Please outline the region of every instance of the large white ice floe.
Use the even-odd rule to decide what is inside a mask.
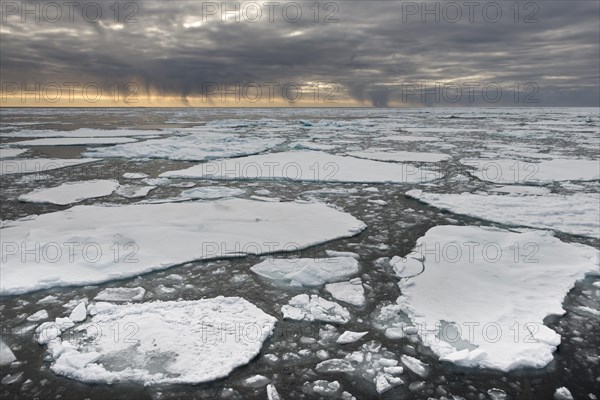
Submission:
[[[169,171],[159,175],[163,177],[186,178],[198,178],[228,180],[239,180],[258,179],[275,180],[280,179],[296,181],[376,183],[380,182],[407,183],[428,182],[442,177],[440,172],[417,167],[411,164],[389,163],[343,156],[339,156],[317,151],[288,151],[231,159],[221,160],[204,163],[183,170]]]
[[[94,180],[88,181],[67,182],[55,187],[35,189],[34,191],[19,196],[19,201],[34,203],[48,203],[60,205],[67,205],[79,202],[87,199],[107,196],[113,193],[119,186],[119,182],[115,180]]]
[[[4,341],[0,340],[0,366],[10,365],[12,362],[16,361],[16,358],[10,348]]]
[[[232,188],[220,186],[208,186],[204,187],[199,187],[185,190],[181,193],[180,198],[192,200],[193,199],[200,199],[207,200],[216,199],[239,196],[244,194],[245,190],[237,188]]]
[[[0,161],[0,175],[17,174],[42,173],[46,171],[95,162],[100,161],[97,159],[59,159],[37,158],[30,159],[4,159]]]
[[[369,159],[379,161],[404,162],[438,162],[450,159],[449,155],[438,153],[419,152],[399,151],[362,151],[360,152],[350,152],[348,155],[359,158]]]
[[[90,149],[85,155],[92,157],[117,157],[139,159],[164,159],[177,160],[200,161],[226,157],[235,157],[259,153],[269,149],[283,142],[283,139],[276,137],[244,137],[229,133],[211,132],[201,131],[186,135],[175,135],[164,138],[154,139],[108,147]]]
[[[284,305],[281,310],[285,319],[289,319],[303,321],[317,321],[344,324],[350,320],[350,314],[347,309],[334,302],[329,301],[322,298],[317,295],[300,294],[292,298],[287,305]]]
[[[0,236],[4,260],[1,264],[1,294],[16,294],[56,286],[91,284],[133,276],[195,260],[234,257],[249,254],[264,254],[283,251],[294,251],[338,238],[354,236],[365,228],[364,224],[349,214],[338,211],[323,204],[270,203],[236,199],[211,202],[195,202],[123,205],[119,206],[76,206],[64,211],[40,215],[29,220],[16,222],[2,229]]]
[[[416,251],[424,254],[424,272],[400,282],[402,294],[397,301],[409,316],[422,340],[444,361],[467,367],[482,367],[507,371],[525,367],[542,368],[553,360],[552,354],[562,339],[557,333],[543,324],[544,318],[551,314],[563,314],[562,301],[577,280],[581,279],[588,273],[598,273],[600,252],[588,246],[564,243],[546,231],[527,231],[519,233],[499,229],[462,226],[438,226],[431,229],[417,241]]]
[[[93,316],[90,322],[76,325],[68,337],[49,341],[48,348],[54,359],[51,368],[55,373],[80,381],[104,383],[125,382],[137,382],[145,385],[162,384],[193,384],[211,381],[228,376],[235,368],[248,363],[259,354],[264,341],[272,334],[276,319],[244,299],[237,297],[218,297],[192,301],[177,301],[119,305],[98,302],[91,308]],[[119,340],[115,340],[114,331],[116,325],[121,331]],[[83,334],[83,340],[74,339],[78,333]]]
[[[76,137],[71,137],[67,138],[43,138],[14,142],[10,145],[19,146],[65,146],[98,145],[120,144],[136,142],[136,139],[121,137],[90,137],[86,138]]]
[[[17,157],[18,156],[28,151],[27,149],[22,149],[4,148],[0,148],[0,159]]]
[[[82,128],[74,130],[39,130],[25,129],[3,134],[3,136],[10,137],[22,137],[45,138],[85,138],[96,137],[100,138],[115,137],[144,136],[154,136],[168,133],[171,131],[151,130],[144,130],[124,129],[120,128],[116,129],[103,129]]]
[[[283,286],[308,287],[316,287],[321,286],[329,282],[337,282],[348,278],[359,272],[359,265],[357,260],[351,257],[333,257],[321,259],[301,258],[278,259],[270,258],[250,268],[252,271],[263,278]]]
[[[559,158],[549,160],[537,160],[533,162],[511,159],[496,159],[474,158],[460,160],[461,163],[474,168],[470,173],[474,176],[482,180],[491,182],[504,184],[511,183],[546,183],[556,181],[580,180],[583,181],[600,179],[600,160],[573,159]]]
[[[457,194],[448,194],[430,193],[419,190],[410,190],[406,195],[438,208],[452,212],[509,225],[529,227],[554,230],[576,235],[595,237],[600,237],[600,215],[597,210],[600,198],[599,193],[578,193],[571,195],[550,194],[543,196],[526,196],[494,195],[465,193]]]

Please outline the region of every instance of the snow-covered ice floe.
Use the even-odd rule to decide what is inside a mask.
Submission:
[[[0,148],[0,159],[17,157],[18,156],[28,151],[27,149],[20,149],[4,148]]]
[[[330,258],[319,259],[301,258],[279,259],[270,258],[250,268],[255,273],[263,278],[283,286],[302,287],[316,287],[321,286],[329,282],[337,282],[348,278],[359,272],[359,265],[357,260],[351,257],[332,257]]]
[[[46,171],[100,161],[97,159],[59,159],[37,158],[31,159],[5,159],[0,161],[0,175],[15,174],[42,173]]]
[[[335,239],[353,236],[365,228],[364,224],[349,214],[338,211],[323,204],[269,203],[237,199],[221,201],[123,205],[119,206],[76,206],[63,211],[40,215],[25,221],[18,221],[0,230],[4,260],[1,265],[1,294],[16,294],[56,286],[91,284],[133,276],[195,260],[234,257],[249,254],[263,254],[282,251],[294,251]],[[26,256],[22,252],[38,249],[36,257]]]
[[[92,318],[90,323],[77,324],[71,331],[83,334],[83,340],[76,339],[74,334],[59,340],[48,341],[48,348],[54,359],[50,369],[60,375],[84,382],[111,383],[118,382],[137,382],[145,385],[164,384],[195,384],[214,380],[225,377],[238,367],[247,364],[259,353],[264,341],[272,334],[276,319],[242,298],[236,297],[219,297],[192,301],[153,302],[138,304],[116,305],[105,303],[97,303],[91,307]],[[115,324],[127,332],[120,340],[115,340],[113,333]]]
[[[1,340],[0,341],[0,366],[10,365],[12,362],[16,361],[16,358],[13,353],[9,346]]]
[[[544,318],[551,314],[563,315],[562,301],[576,281],[588,274],[598,274],[600,252],[585,245],[564,243],[546,231],[527,231],[519,233],[499,229],[462,226],[438,226],[431,229],[417,241],[416,251],[424,255],[424,270],[422,274],[403,280],[399,283],[402,293],[397,302],[409,316],[422,340],[444,361],[467,367],[476,366],[507,371],[525,367],[542,368],[553,360],[553,353],[561,340],[560,335],[543,324]]]
[[[170,133],[170,131],[153,130],[117,129],[103,129],[81,128],[74,130],[44,130],[24,129],[3,134],[6,137],[16,137],[47,138],[96,138],[142,136],[153,136]]]
[[[142,179],[147,178],[150,176],[148,174],[142,173],[129,172],[127,173],[123,173],[123,178],[128,179]]]
[[[362,284],[362,280],[359,278],[354,278],[347,282],[330,283],[325,286],[325,290],[332,295],[334,299],[359,307],[365,305],[366,301],[364,288]]]
[[[192,200],[193,199],[201,199],[208,200],[239,196],[244,194],[245,190],[237,188],[232,188],[220,186],[207,186],[205,187],[199,187],[185,190],[181,193],[180,198]]]
[[[145,293],[146,292],[144,288],[140,287],[129,288],[125,287],[120,288],[107,288],[98,293],[93,299],[97,301],[112,302],[130,302],[139,301],[143,300]]]
[[[116,193],[121,196],[127,198],[139,198],[144,197],[149,194],[150,191],[154,190],[157,186],[150,185],[146,186],[132,185],[121,185],[116,189]]]
[[[599,193],[578,193],[571,195],[550,194],[543,196],[521,196],[474,194],[469,193],[453,194],[428,193],[420,190],[406,191],[406,196],[416,199],[438,208],[452,212],[509,225],[555,230],[575,235],[594,237],[600,237],[600,215],[597,210],[600,199]]]
[[[420,168],[410,164],[388,163],[343,156],[332,155],[324,152],[312,151],[287,151],[204,163],[185,169],[162,173],[160,177],[179,178],[203,178],[208,179],[231,180],[265,179],[270,180],[282,179],[296,181],[376,183],[381,182],[400,183],[412,183],[433,181],[440,178],[443,174],[433,170]]]
[[[546,195],[551,193],[550,189],[542,187],[531,186],[511,185],[503,186],[495,188],[489,189],[489,192],[493,192],[510,194],[515,195]]]
[[[317,295],[300,294],[292,298],[287,305],[284,305],[281,310],[285,319],[289,319],[302,321],[302,320],[311,322],[316,321],[327,322],[341,324],[346,324],[350,319],[350,312],[345,308],[334,302],[329,301],[322,298]]]
[[[92,145],[98,145],[119,144],[136,142],[136,139],[121,137],[108,137],[104,138],[100,137],[87,137],[89,138],[81,137],[67,137],[63,138],[46,138],[34,139],[16,142],[12,142],[11,145],[18,146],[69,146]]]
[[[449,155],[438,153],[419,152],[399,151],[362,151],[360,152],[351,152],[346,154],[354,157],[374,160],[379,161],[404,162],[438,162],[450,159]]]
[[[135,159],[160,159],[196,161],[200,161],[226,157],[235,157],[259,153],[269,149],[283,142],[283,139],[275,137],[264,138],[258,137],[242,137],[230,133],[210,132],[201,131],[185,135],[174,135],[166,138],[154,139],[108,147],[89,149],[84,155],[91,157],[115,157]]]
[[[547,183],[557,181],[579,181],[596,180],[600,179],[600,160],[573,159],[559,158],[548,160],[537,160],[533,162],[511,159],[495,159],[473,158],[460,160],[461,164],[475,168],[470,173],[474,176],[482,180],[491,182],[504,184],[513,183]]]
[[[119,182],[115,180],[94,180],[90,181],[81,181],[64,183],[56,187],[35,189],[34,191],[21,195],[18,199],[23,202],[38,203],[49,203],[59,205],[67,205],[79,202],[87,199],[107,196],[113,193],[119,186]]]

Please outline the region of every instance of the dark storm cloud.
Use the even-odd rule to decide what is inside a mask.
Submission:
[[[34,21],[31,14],[24,23],[19,15],[8,15],[7,2],[20,7],[43,7],[47,2],[8,2],[2,0],[1,68],[3,81],[95,81],[107,83],[134,79],[143,83],[144,90],[179,96],[183,99],[202,93],[209,83],[228,84],[254,82],[335,83],[354,99],[382,107],[402,100],[410,88],[422,82],[468,82],[481,84],[475,92],[478,105],[485,105],[479,87],[492,82],[505,85],[532,83],[537,84],[539,105],[599,105],[599,3],[594,1],[542,1],[521,3],[516,21],[512,2],[495,2],[489,14],[499,7],[503,14],[498,23],[484,17],[482,9],[487,2],[480,2],[470,22],[464,1],[455,2],[464,15],[454,24],[441,11],[439,23],[429,14],[424,24],[421,20],[422,3],[394,1],[339,1],[325,9],[328,2],[320,2],[319,22],[314,21],[314,1],[298,3],[303,14],[298,22],[291,22],[295,13],[290,8],[287,21],[282,14],[283,1],[274,10],[272,23],[266,16],[267,6],[262,4],[263,17],[256,24],[246,20],[221,22],[218,18],[222,3],[192,1],[137,1],[138,11],[127,2],[120,2],[120,23],[132,11],[137,22],[115,24],[109,2],[80,1],[71,23],[65,16],[60,22]],[[87,3],[102,4],[103,18],[97,23],[86,22],[82,10]],[[435,98],[421,98],[416,94],[407,99],[413,103],[437,104]],[[202,23],[203,10],[215,6],[219,14]],[[499,104],[514,104],[513,96],[506,96]],[[322,21],[332,11],[337,22]],[[523,23],[528,14],[538,21]],[[229,2],[228,9],[234,9],[235,3]],[[447,3],[438,2],[440,9]]]

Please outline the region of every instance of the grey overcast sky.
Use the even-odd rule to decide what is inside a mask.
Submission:
[[[254,84],[273,91],[273,96],[286,102],[290,96],[282,87],[333,96],[342,104],[383,107],[409,105],[476,105],[598,106],[600,101],[600,1],[454,1],[427,2],[389,1],[208,2],[202,1],[78,1],[73,3],[40,1],[1,1],[1,77],[4,95],[17,95],[15,83],[30,88],[38,84],[76,82],[78,88],[95,81],[104,87],[137,82],[140,96],[151,96],[156,106],[166,97],[190,106],[199,98],[209,98],[209,104],[221,105],[225,88]],[[494,92],[499,85],[505,95],[494,105]]]

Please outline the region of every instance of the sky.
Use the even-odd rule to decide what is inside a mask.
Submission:
[[[596,1],[437,1],[421,2],[399,1],[278,1],[208,2],[195,0],[181,1],[10,1],[0,0],[0,34],[1,106],[176,107],[316,107],[555,106],[600,106],[600,3]]]

